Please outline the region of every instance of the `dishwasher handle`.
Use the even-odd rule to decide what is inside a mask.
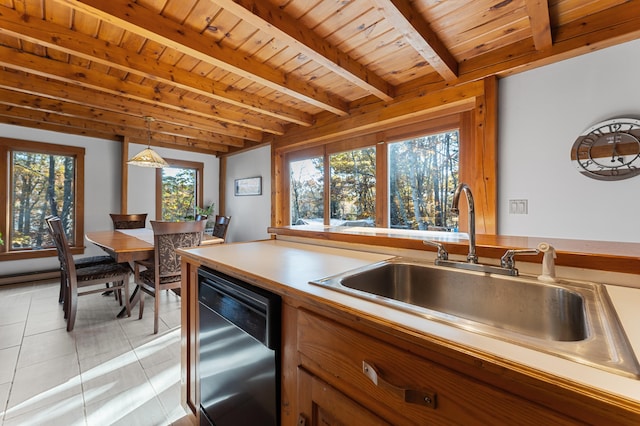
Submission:
[[[281,304],[279,296],[252,285],[212,270],[200,268],[199,273],[199,300],[200,304],[241,329],[266,346],[271,349],[279,349],[280,335],[280,308]]]

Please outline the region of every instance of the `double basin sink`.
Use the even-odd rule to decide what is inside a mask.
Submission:
[[[473,332],[486,335],[628,377],[640,378],[640,368],[618,319],[604,286],[600,284],[564,281],[557,283],[545,283],[522,277],[513,277],[434,266],[410,259],[395,258],[334,276],[314,281],[312,283],[399,309]]]

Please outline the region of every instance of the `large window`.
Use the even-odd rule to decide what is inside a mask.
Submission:
[[[459,167],[459,132],[455,130],[411,139],[389,144],[389,210],[390,217],[389,226],[394,228],[428,230],[426,229],[449,230],[457,228],[457,217],[450,214],[453,193],[458,183]]]
[[[0,139],[0,148],[2,155],[0,162],[0,180],[4,189],[2,206],[7,206],[0,211],[1,223],[0,230],[4,244],[0,252],[3,257],[16,258],[40,257],[54,253],[41,250],[55,247],[46,226],[45,218],[50,215],[60,216],[70,246],[80,248],[83,244],[83,184],[81,178],[84,168],[84,149],[80,148],[25,141],[6,139]]]
[[[290,196],[291,214],[290,219],[292,224],[297,225],[302,225],[314,223],[321,224],[324,222],[324,168],[323,157],[313,157],[311,158],[291,161],[289,165],[290,173]]]
[[[350,226],[374,226],[376,210],[376,150],[374,146],[330,155],[329,159],[331,179],[330,192],[330,224]]]
[[[166,159],[170,166],[160,169],[158,169],[156,179],[157,194],[156,199],[156,217],[164,221],[176,221],[193,220],[196,215],[196,208],[202,205],[202,185],[203,163]]]
[[[459,180],[459,130],[455,128],[414,137],[403,138],[389,143],[332,153],[330,146],[325,154],[291,159],[289,163],[290,179],[290,208],[292,225],[302,225],[316,223],[340,226],[375,226],[380,223],[392,228],[449,230],[457,228],[457,218],[449,213],[453,192]],[[325,213],[325,194],[327,190],[329,212]],[[388,159],[386,163],[378,161],[379,154]],[[377,214],[384,214],[384,220],[377,220]],[[385,200],[377,193],[388,194]],[[386,168],[382,172],[376,166]],[[326,173],[325,162],[329,167]]]

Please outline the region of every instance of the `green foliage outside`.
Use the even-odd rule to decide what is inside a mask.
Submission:
[[[389,182],[389,226],[395,228],[412,229],[457,228],[457,219],[449,213],[453,192],[459,181],[459,135],[457,130],[389,144],[388,149],[389,163],[388,170]],[[330,224],[374,226],[376,209],[376,148],[372,147],[330,155]],[[291,224],[298,225],[309,223],[324,223],[324,174],[323,157],[291,162],[290,182]]]
[[[331,179],[330,199],[331,219],[337,219],[343,221],[351,221],[368,220],[373,224],[375,220],[376,149],[373,147],[364,149],[356,150],[335,154],[330,157]]]
[[[13,208],[11,215],[11,232],[9,240],[12,249],[33,249],[53,246],[45,220],[48,215],[59,216],[68,239],[73,240],[75,224],[75,204],[74,187],[75,159],[70,156],[54,155],[14,151],[12,155],[12,159],[11,204]]]
[[[452,217],[449,211],[454,191],[459,179],[459,144],[458,131],[422,137],[389,145],[389,190],[390,226],[397,228],[426,230],[435,227],[455,228],[458,217]]]
[[[196,213],[196,186],[197,182],[195,169],[167,167],[163,169],[162,184],[162,220],[169,221],[175,221],[194,220]]]
[[[291,223],[295,225],[300,225],[305,223],[305,221],[314,221],[322,223],[324,212],[324,171],[323,160],[320,156],[306,160],[290,162],[290,187]]]

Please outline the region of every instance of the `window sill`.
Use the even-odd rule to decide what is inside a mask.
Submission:
[[[5,261],[9,261],[42,258],[53,257],[57,256],[57,251],[52,248],[51,249],[31,250],[4,252],[0,253],[0,262]],[[84,247],[71,247],[71,253],[74,255],[84,254]]]

